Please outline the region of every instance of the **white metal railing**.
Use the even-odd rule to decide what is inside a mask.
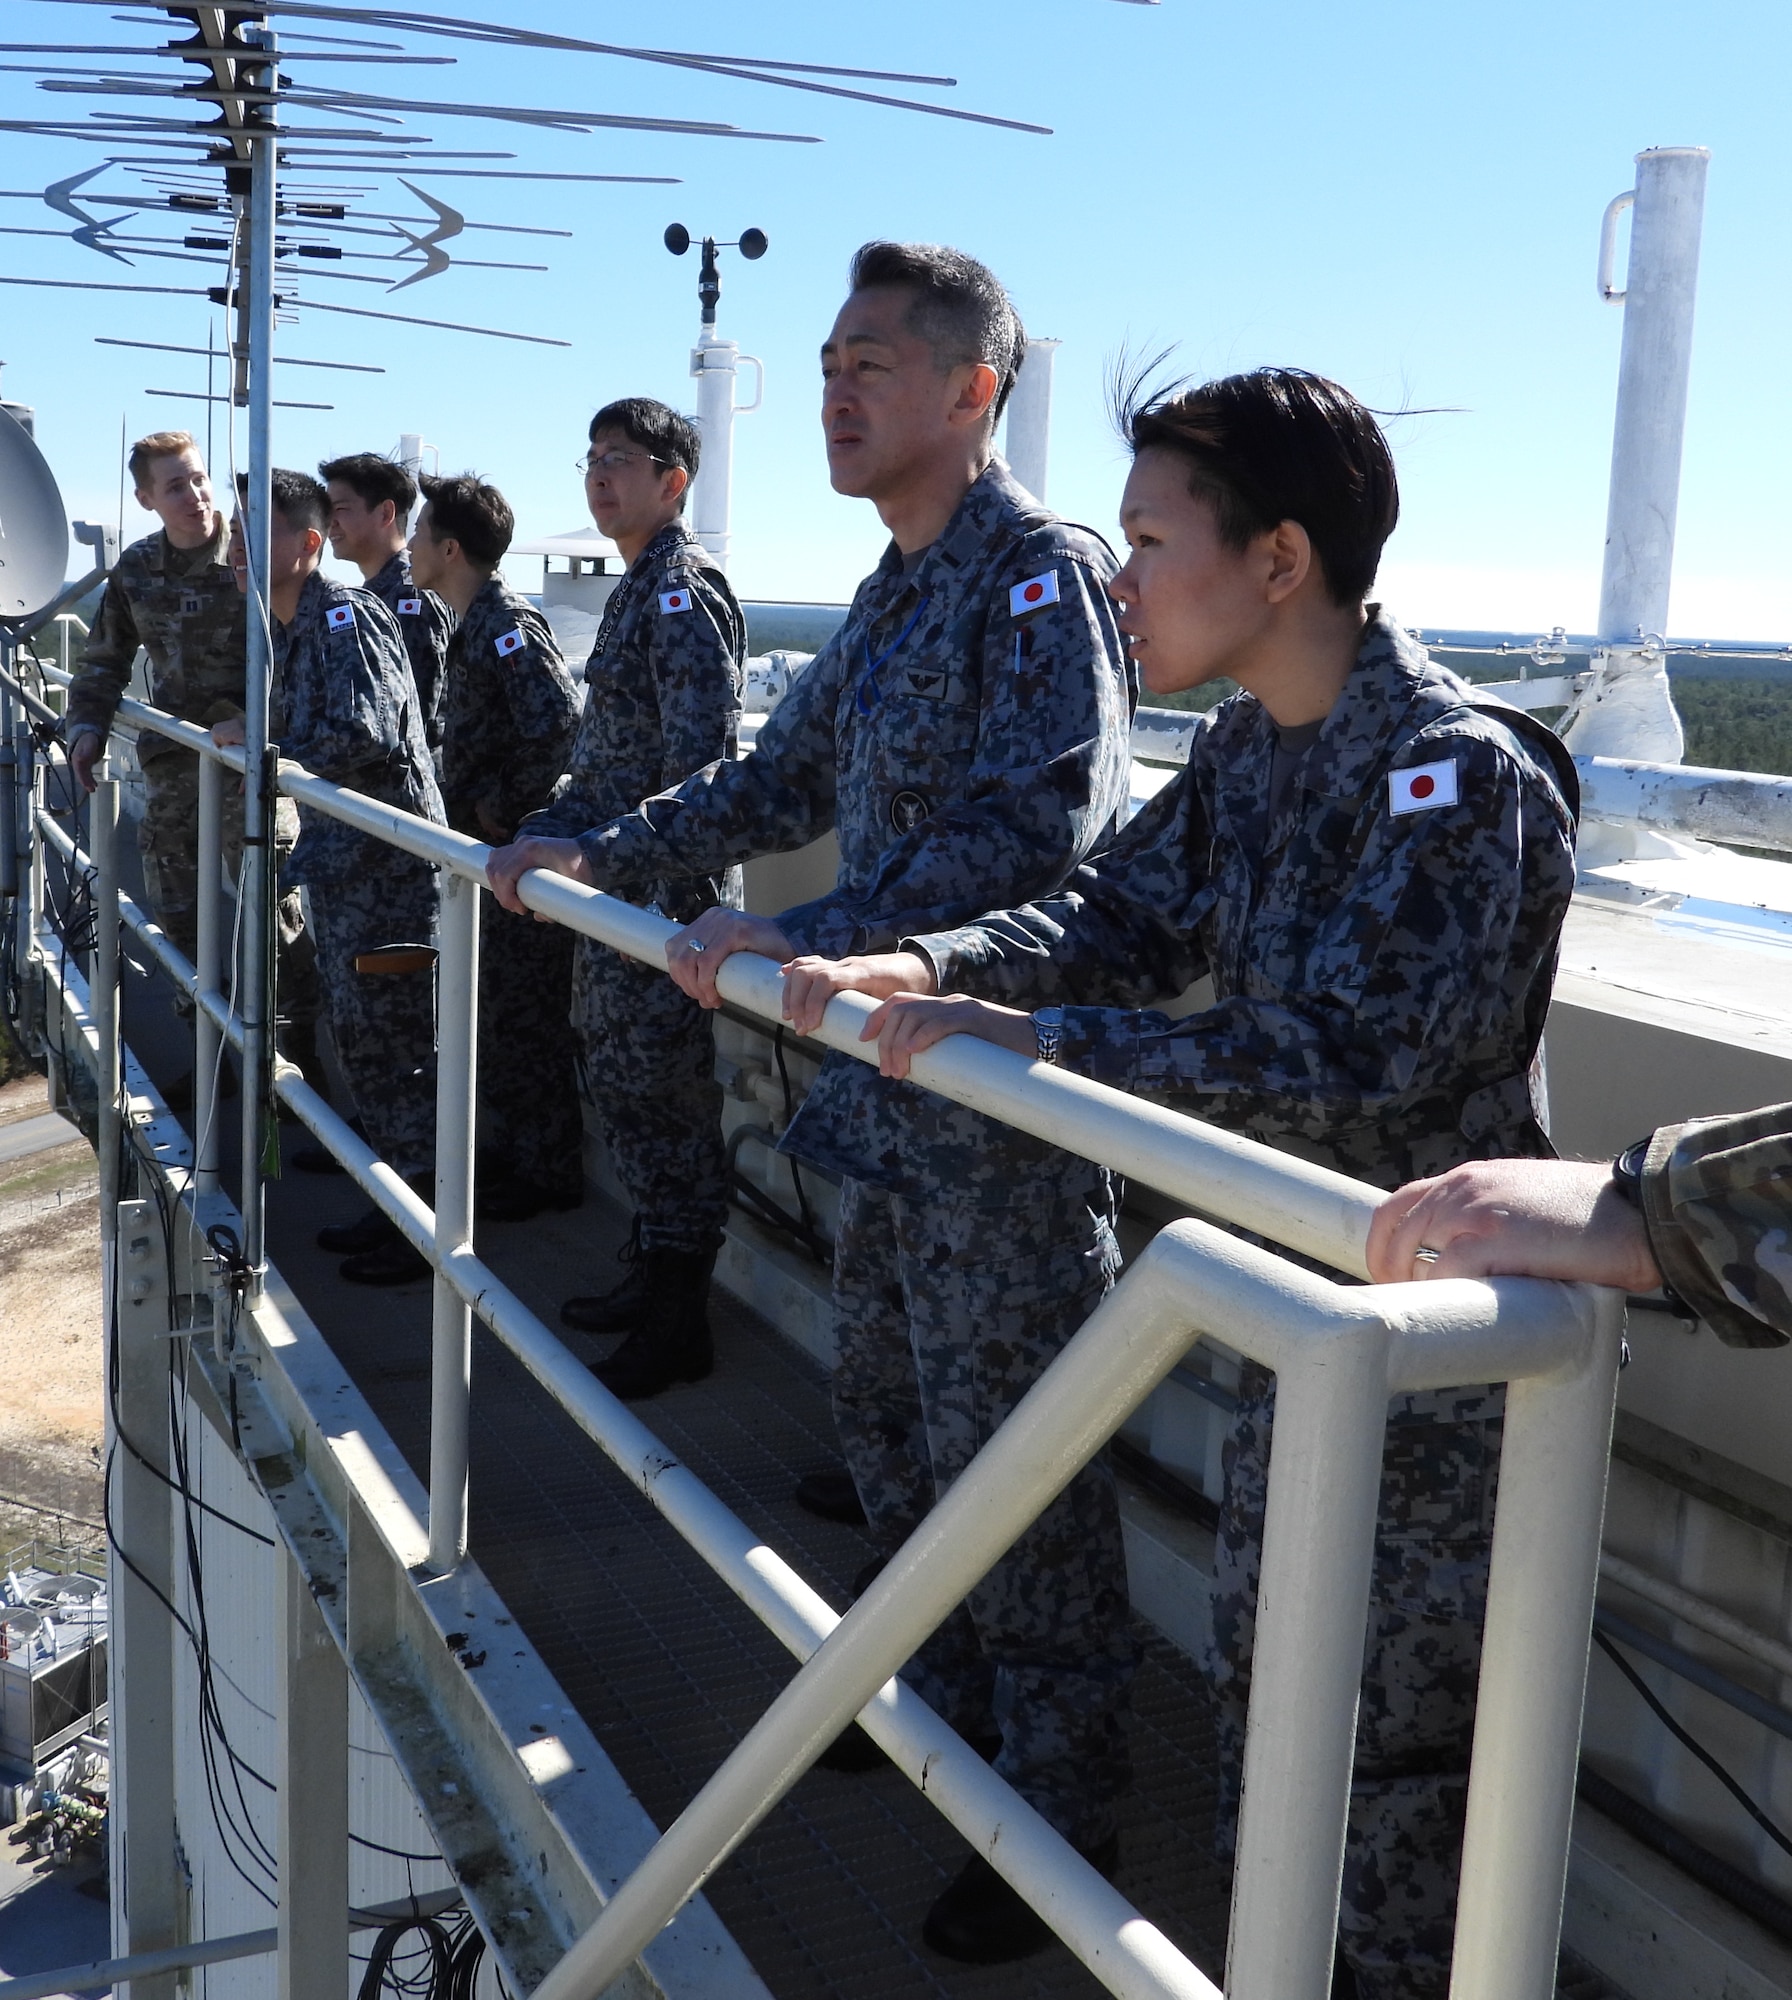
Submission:
[[[487,847],[284,765],[279,790],[441,868],[437,1175],[434,1212],[285,1064],[273,1087],[435,1267],[429,1530],[431,1568],[452,1569],[466,1550],[470,1314],[475,1313],[805,1666],[538,1991],[547,2000],[588,2000],[621,1972],[853,1715],[1115,1994],[1207,2000],[1217,1989],[895,1678],[895,1670],[1197,1340],[1209,1332],[1277,1372],[1278,1390],[1227,1980],[1234,2000],[1320,2000],[1329,1991],[1386,1408],[1393,1393],[1499,1381],[1510,1383],[1457,1935],[1454,2000],[1545,2000],[1553,1988],[1622,1313],[1617,1295],[1521,1281],[1369,1287],[1332,1284],[1199,1220],[1164,1229],[868,1592],[843,1619],[664,1449],[477,1257],[470,1242],[479,893]],[[1376,1190],[1211,1126],[975,1041],[952,1037],[915,1063],[924,1085],[1358,1278]],[[116,779],[102,780],[91,825],[99,920],[93,999],[103,1071],[116,1064],[116,939],[122,922],[195,999],[199,1032],[242,1044],[242,1027],[219,983],[218,784],[244,753],[213,749],[205,732],[127,700],[120,719],[180,741],[203,758],[200,962],[192,967],[119,891],[108,830],[116,825]],[[529,908],[657,966],[674,925],[615,899],[537,872],[520,885]],[[772,962],[743,953],[721,968],[724,997],[776,1023],[783,985]],[[857,1037],[872,1002],[847,994],[830,1003],[817,1040],[867,1062],[876,1057]],[[213,1064],[195,1060],[195,1132],[215,1120]],[[31,839],[78,860],[74,840],[34,807]],[[101,1120],[120,1118],[115,1074]]]

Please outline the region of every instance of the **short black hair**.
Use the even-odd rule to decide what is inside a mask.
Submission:
[[[418,484],[406,467],[375,453],[363,452],[333,459],[319,464],[319,477],[325,482],[337,481],[347,485],[370,509],[389,499],[399,520],[406,518],[417,498]]]
[[[289,526],[315,530],[322,535],[328,530],[329,502],[324,486],[309,474],[297,469],[274,467],[270,474],[271,501],[273,508]],[[239,472],[236,483],[239,502],[246,513],[248,478]]]
[[[970,361],[989,364],[998,376],[998,389],[991,407],[992,421],[1001,415],[1026,354],[1026,337],[1019,315],[1004,287],[987,266],[964,252],[945,246],[876,240],[865,244],[854,254],[849,270],[849,289],[902,288],[913,294],[905,324],[931,347],[937,368],[943,373]]]
[[[619,432],[663,467],[679,466],[694,480],[701,458],[701,437],[695,422],[654,398],[628,397],[609,402],[594,415],[588,428],[588,440],[593,442],[601,430]],[[680,495],[679,508],[683,511],[685,495]]]
[[[1134,454],[1151,448],[1175,452],[1188,466],[1190,491],[1215,506],[1221,542],[1236,550],[1289,519],[1306,529],[1332,601],[1344,607],[1362,601],[1374,585],[1382,550],[1399,520],[1399,492],[1391,451],[1375,416],[1341,385],[1302,369],[1271,366],[1189,388],[1179,383],[1151,393],[1144,384],[1154,364],[1115,384],[1115,421]]]
[[[469,471],[455,477],[422,477],[421,486],[430,511],[430,528],[435,540],[456,539],[470,563],[494,570],[508,550],[515,532],[514,512],[499,490]]]

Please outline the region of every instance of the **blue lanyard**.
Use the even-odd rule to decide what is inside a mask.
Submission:
[[[880,670],[901,647],[916,625],[927,607],[929,599],[924,596],[907,622],[890,645],[874,658],[871,652],[869,629],[864,640],[866,670],[860,681],[856,699],[858,711],[861,716],[869,716],[881,700],[881,687],[877,678]]]

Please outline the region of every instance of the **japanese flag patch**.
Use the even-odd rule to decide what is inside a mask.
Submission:
[[[416,616],[422,614],[422,597],[413,596],[399,599],[396,603],[396,612],[402,616]]]
[[[1457,759],[1449,758],[1389,773],[1389,812],[1396,816],[1457,804],[1458,798]]]
[[[525,638],[519,627],[497,637],[494,643],[496,654],[501,658],[507,657],[522,649],[525,644]]]
[[[326,613],[326,624],[330,630],[340,630],[353,628],[356,622],[353,607],[349,604],[345,603],[329,608]]]
[[[1012,587],[1010,594],[1010,606],[1011,618],[1018,619],[1061,601],[1056,570],[1049,570]]]
[[[678,589],[659,594],[658,601],[661,613],[667,615],[686,612],[691,608],[691,596],[688,590]]]

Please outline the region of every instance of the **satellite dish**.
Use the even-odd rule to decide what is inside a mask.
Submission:
[[[692,240],[688,230],[683,224],[675,223],[666,228],[663,239],[666,248],[676,256],[682,256],[689,250]]]
[[[45,1620],[39,1612],[23,1608],[13,1608],[0,1615],[0,1623],[22,1639],[31,1639],[43,1628]]]
[[[55,601],[66,580],[69,543],[67,518],[54,475],[29,434],[10,414],[0,409],[0,620],[27,621]]]
[[[768,246],[768,239],[764,231],[757,228],[748,228],[742,235],[738,242],[738,247],[743,257],[749,260],[757,260],[766,253]]]

